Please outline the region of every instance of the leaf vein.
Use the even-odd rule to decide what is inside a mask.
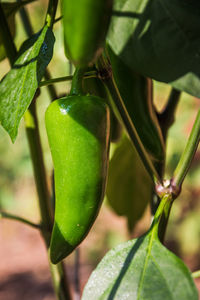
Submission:
[[[173,295],[172,291],[171,291],[167,281],[165,277],[164,277],[159,265],[152,255],[150,255],[153,262],[154,262],[155,266],[158,270],[161,275],[161,276],[164,280],[169,291],[170,291],[170,295],[172,296],[171,300],[172,298],[172,300],[176,298],[174,298]]]
[[[152,247],[153,242],[153,238],[154,236],[152,231],[150,238],[149,239],[149,240],[147,248],[147,254],[145,259],[144,266],[140,279],[138,289],[137,300],[139,300],[142,298],[140,297],[142,286],[144,281],[145,273],[147,268],[148,262],[150,255],[150,254]]]

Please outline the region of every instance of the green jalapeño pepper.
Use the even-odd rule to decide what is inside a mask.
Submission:
[[[55,192],[56,196],[55,215],[54,225],[50,245],[50,256],[52,263],[57,263],[68,255],[78,246],[88,233],[97,216],[101,204],[105,193],[105,188],[107,176],[109,145],[110,122],[109,109],[106,103],[100,98],[95,96],[81,95],[71,95],[54,101],[47,109],[45,117],[47,133],[54,166],[55,176]]]
[[[100,54],[103,48],[105,39],[109,24],[111,14],[112,6],[112,0],[62,0],[62,4],[61,8],[63,17],[64,38],[65,52],[66,56],[77,66],[86,66],[90,65],[95,62],[95,61]]]
[[[114,143],[117,143],[120,139],[122,135],[122,127],[113,110],[111,105],[112,101],[111,97],[107,91],[105,87],[101,81],[98,77],[93,77],[95,78],[86,78],[83,83],[83,87],[85,92],[91,94],[98,96],[105,102],[107,103],[110,109],[110,120],[111,125],[110,136],[110,141]]]

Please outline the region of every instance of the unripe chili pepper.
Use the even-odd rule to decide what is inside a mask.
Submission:
[[[111,15],[112,5],[113,0],[62,0],[61,9],[63,17],[64,40],[65,50],[66,55],[75,65],[80,66],[86,66],[90,65],[95,62],[95,61],[100,54],[103,48],[106,35],[108,28]]]
[[[104,196],[107,176],[109,145],[110,122],[109,109],[106,103],[98,97],[85,95],[75,94],[72,87],[72,94],[67,97],[56,100],[47,108],[45,119],[48,138],[54,165],[55,177],[55,191],[56,199],[54,224],[50,246],[50,258],[53,263],[57,263],[68,255],[78,246],[88,233],[96,218]]]

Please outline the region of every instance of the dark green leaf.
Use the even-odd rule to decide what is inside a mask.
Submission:
[[[198,294],[196,289],[190,272],[181,260],[163,246],[158,239],[152,238],[151,231],[147,234],[139,238],[122,244],[108,252],[92,274],[83,292],[82,300],[166,300],[190,300],[188,299],[198,300]]]
[[[109,164],[109,170],[107,188],[107,196],[108,202],[113,209],[118,215],[122,215],[126,216],[128,224],[129,230],[131,231],[136,223],[142,216],[148,203],[150,202],[152,195],[152,183],[135,149],[132,144],[127,137],[124,137],[116,149]]]
[[[112,20],[108,37],[108,42],[114,52],[129,66],[136,71],[148,77],[171,84],[178,89],[189,93],[200,98],[200,38],[199,34],[200,30],[200,2],[195,0],[133,0],[115,0],[114,13]]]
[[[1,124],[9,134],[13,142],[15,141],[20,121],[33,98],[39,83],[44,74],[46,67],[51,59],[53,52],[54,37],[51,29],[45,26],[41,32],[33,36],[23,44],[19,53],[19,56],[12,68],[0,83],[0,118]]]
[[[131,119],[144,146],[150,155],[153,162],[155,166],[160,163],[163,163],[165,155],[165,148],[163,138],[153,103],[152,94],[152,83],[150,79],[148,79],[132,70],[132,69],[125,64],[123,62],[119,57],[114,54],[112,50],[108,46],[108,51],[112,66],[114,78],[124,103]]]

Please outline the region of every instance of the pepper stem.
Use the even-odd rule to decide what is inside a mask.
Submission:
[[[70,95],[84,95],[83,88],[83,81],[84,75],[86,71],[86,68],[81,68],[77,67],[73,76],[71,88],[70,93]]]

